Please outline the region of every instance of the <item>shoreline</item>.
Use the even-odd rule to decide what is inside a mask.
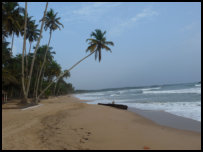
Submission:
[[[157,124],[163,126],[169,127],[182,130],[198,132],[201,133],[201,122],[199,121],[188,118],[181,116],[180,116],[163,111],[153,110],[145,110],[132,107],[128,107],[127,111],[129,111],[139,115],[147,119],[151,120]],[[90,104],[87,102],[91,102],[91,100],[82,100],[79,98],[74,96],[74,93],[72,96],[80,100],[81,100],[82,103],[85,103]],[[97,105],[96,103],[95,105]]]
[[[120,149],[127,149],[131,150],[144,149],[165,149],[163,150],[172,149],[201,149],[201,134],[196,132],[176,129],[159,125],[150,120],[132,112],[118,109],[111,107],[87,104],[77,98],[70,96],[62,96],[44,100],[41,101],[42,106],[25,110],[18,108],[16,103],[11,103],[2,106],[2,150],[10,149],[10,150],[14,149],[31,150],[35,149],[40,150],[76,150],[81,149],[85,150],[89,149],[93,150]]]
[[[177,129],[184,130],[192,131],[201,133],[201,122],[191,119],[180,116],[175,115],[170,113],[168,113],[164,111],[146,110],[139,109],[130,107],[129,106],[128,111],[129,111],[133,112],[146,118],[153,121],[154,122],[160,125]]]

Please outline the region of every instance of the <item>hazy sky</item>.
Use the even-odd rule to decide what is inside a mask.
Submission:
[[[66,80],[73,84],[76,89],[96,89],[120,87],[133,86],[154,85],[158,84],[179,83],[201,81],[201,2],[189,2],[185,3],[181,2],[170,3],[126,2],[71,2],[58,3],[50,2],[47,9],[53,8],[55,12],[58,12],[58,17],[61,17],[61,22],[64,26],[64,29],[53,32],[51,45],[56,53],[55,58],[61,65],[63,69],[66,69],[88,54],[85,51],[87,47],[86,39],[90,37],[90,33],[96,29],[107,30],[106,39],[114,42],[115,46],[111,48],[113,53],[102,51],[102,60],[100,63],[94,59],[94,55],[84,61],[71,71],[71,78]],[[38,21],[42,18],[45,5],[45,3],[28,3],[28,14]],[[14,54],[22,52],[22,38],[17,38],[14,43]],[[43,31],[43,38],[40,44],[47,44],[49,33],[48,31]],[[24,3],[19,4],[24,7]]]

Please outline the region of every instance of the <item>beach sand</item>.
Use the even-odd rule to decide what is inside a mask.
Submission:
[[[98,105],[90,105],[85,103],[81,103],[80,100],[71,96],[63,96],[41,101],[39,107],[28,108],[23,110],[13,102],[2,105],[2,150],[21,150],[19,149],[29,150],[35,149],[40,150],[60,150],[83,149],[92,149],[90,150],[99,149],[135,149],[133,150],[142,149],[189,149],[201,149],[201,133],[171,128],[159,125],[150,120],[130,111],[116,109],[116,108]]]

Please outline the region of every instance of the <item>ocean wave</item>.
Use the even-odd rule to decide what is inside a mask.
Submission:
[[[195,84],[196,87],[201,87],[201,84]]]
[[[171,94],[180,93],[178,94],[185,93],[190,93],[201,94],[201,89],[197,88],[189,88],[191,89],[186,89],[172,90],[163,90],[155,91],[147,90],[143,91],[143,94]]]
[[[121,96],[118,94],[111,94],[110,96],[114,97],[115,96]]]
[[[140,89],[143,91],[158,90],[162,88],[160,87],[156,87],[154,88],[146,88]]]
[[[164,102],[154,102],[148,103],[150,102],[144,103],[124,103],[130,107],[132,107],[144,110],[148,110],[163,111],[179,116],[180,116],[192,119],[199,121],[201,121],[201,101],[197,101],[197,102]]]

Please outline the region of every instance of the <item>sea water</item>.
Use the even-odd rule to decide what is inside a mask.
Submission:
[[[183,84],[163,85],[151,86],[141,87],[119,88],[87,91],[84,93],[78,93],[74,96],[83,100],[88,100],[87,102],[88,104],[107,103],[111,103],[113,101],[118,104],[124,104],[129,107],[146,110],[153,110],[164,111],[169,113],[187,118],[193,119],[201,122],[201,83],[187,83]]]

